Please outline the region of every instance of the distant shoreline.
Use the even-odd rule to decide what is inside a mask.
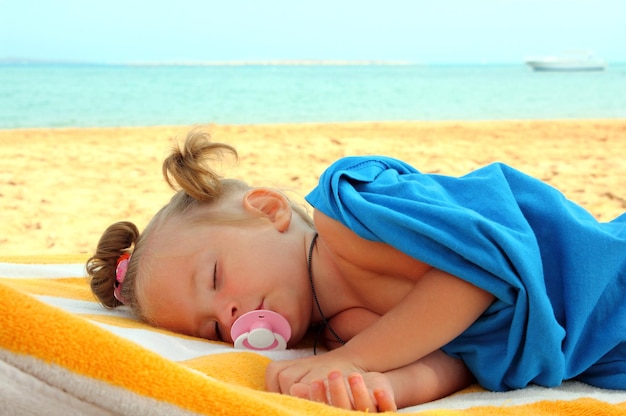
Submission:
[[[76,60],[51,60],[24,58],[0,58],[0,65],[66,65],[89,66],[344,66],[351,65],[355,66],[378,65],[428,65],[425,63],[410,61],[394,60],[269,60],[257,61],[253,60],[219,61],[140,61],[118,62],[74,61]]]
[[[232,61],[151,61],[107,62],[66,60],[44,60],[24,58],[0,58],[0,66],[65,66],[90,67],[209,67],[283,66],[402,66],[425,67],[499,67],[526,66],[525,60],[505,62],[433,62],[390,60],[278,60],[256,61],[252,60]],[[606,62],[612,67],[626,66],[626,62]]]
[[[0,58],[0,66],[83,66],[87,67],[96,66],[108,66],[113,67],[117,66],[158,67],[222,67],[255,66],[406,66],[429,67],[443,67],[448,66],[452,67],[494,66],[524,66],[524,60],[512,62],[432,62],[397,60],[269,60],[257,61],[253,60],[221,61],[145,61],[111,62],[65,60],[52,60],[21,58]]]

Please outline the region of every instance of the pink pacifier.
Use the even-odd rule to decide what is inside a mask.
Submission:
[[[234,341],[234,347],[260,351],[279,350],[285,350],[291,335],[291,329],[289,323],[284,317],[277,313],[269,310],[255,310],[244,314],[237,319],[232,326],[231,331],[231,336]]]

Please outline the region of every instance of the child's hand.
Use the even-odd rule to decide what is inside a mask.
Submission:
[[[286,394],[291,394],[291,388],[294,384],[299,383],[310,385],[313,380],[318,380],[325,379],[331,371],[338,371],[342,374],[361,373],[367,372],[369,370],[360,367],[351,361],[353,357],[349,356],[345,347],[342,347],[324,354],[294,360],[274,361],[269,364],[266,371],[266,387],[268,391]]]
[[[345,409],[374,412],[397,411],[392,388],[387,377],[381,373],[353,373],[345,377],[338,371],[331,371],[326,380],[314,380],[310,384],[300,383],[293,384],[290,390],[291,395]]]

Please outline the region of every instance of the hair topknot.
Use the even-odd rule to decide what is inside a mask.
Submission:
[[[181,189],[195,200],[209,202],[219,197],[222,192],[222,185],[221,176],[209,167],[209,162],[221,161],[225,153],[231,153],[236,160],[238,155],[234,147],[226,144],[211,142],[209,134],[201,130],[193,130],[188,136],[182,148],[178,146],[174,147],[171,153],[163,163],[163,174],[167,183],[175,190]]]

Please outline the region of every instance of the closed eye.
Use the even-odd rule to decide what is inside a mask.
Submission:
[[[213,278],[213,289],[217,291],[217,261],[214,265]],[[221,341],[223,340],[220,330],[218,321],[215,321],[215,330],[216,340]]]

